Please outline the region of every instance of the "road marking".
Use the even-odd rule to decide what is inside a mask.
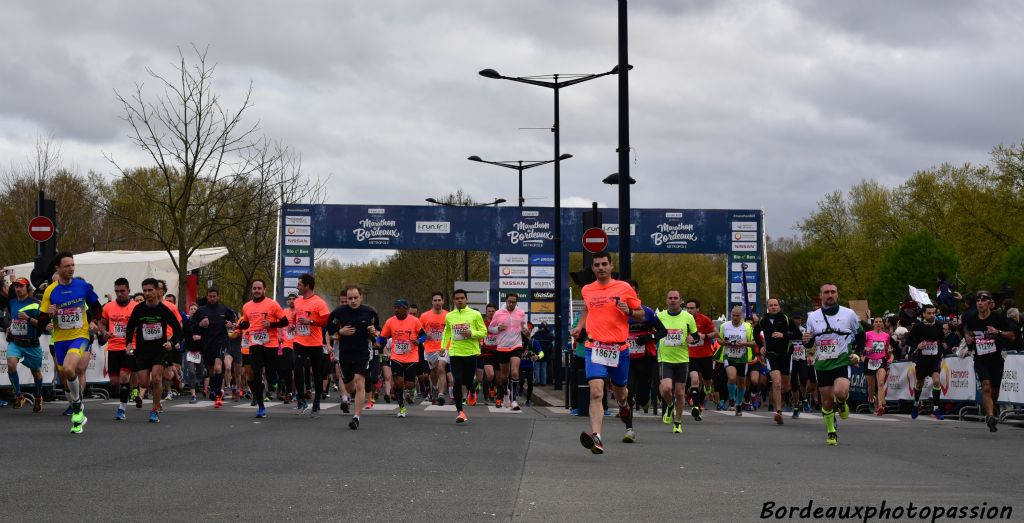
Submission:
[[[428,405],[424,410],[428,412],[436,411],[447,412],[456,412],[456,408],[455,405],[445,405],[441,406],[433,405]]]
[[[744,417],[763,418],[767,417],[767,416],[745,412],[740,416],[735,416],[735,411],[718,411],[714,411],[715,412],[722,415],[737,417]]]
[[[550,412],[556,414],[571,414],[570,410],[563,407],[555,407],[549,406],[545,408]]]
[[[900,420],[895,419],[862,414],[857,414],[851,413],[848,418],[869,421],[898,422]]]
[[[210,407],[215,403],[212,401],[199,401],[195,404],[187,403],[185,404],[171,405],[171,408],[201,408]]]
[[[506,413],[513,414],[521,414],[523,411],[515,411],[511,409],[496,407],[492,406],[488,406],[489,413],[497,413],[502,414]]]
[[[364,408],[364,411],[370,411],[368,412],[379,411],[391,411],[399,409],[397,404],[376,404],[371,408]]]

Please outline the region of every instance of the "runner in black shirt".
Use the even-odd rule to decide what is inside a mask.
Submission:
[[[143,293],[145,301],[135,307],[128,321],[125,337],[127,341],[126,347],[129,355],[134,354],[138,370],[138,380],[141,385],[149,382],[153,399],[153,405],[150,417],[151,424],[159,422],[158,413],[162,396],[162,380],[166,355],[182,338],[182,327],[174,313],[161,301],[156,278],[147,278],[142,283]],[[172,333],[170,339],[167,335],[169,327]]]
[[[942,325],[936,321],[936,306],[927,303],[923,308],[921,321],[913,323],[906,337],[907,344],[914,352],[916,383],[914,390],[914,404],[911,411],[911,416],[914,420],[918,417],[921,405],[920,398],[925,377],[932,376],[932,404],[934,417],[940,420],[945,419],[939,407],[941,392],[939,379],[943,354],[947,352],[945,345],[945,336],[942,329]]]
[[[202,360],[207,369],[208,380],[212,386],[211,399],[215,401],[214,408],[220,408],[223,403],[223,360],[228,348],[228,330],[232,330],[237,319],[236,313],[219,301],[219,288],[211,287],[207,292],[207,304],[199,308],[194,316],[197,324],[202,330]]]
[[[332,311],[327,322],[327,332],[337,343],[339,361],[346,391],[355,400],[354,415],[349,427],[354,430],[358,428],[366,394],[365,383],[370,371],[370,360],[373,352],[372,345],[379,333],[379,317],[374,309],[362,304],[362,293],[360,287],[350,284],[345,290],[346,303]],[[342,400],[342,409],[347,413],[347,404]]]
[[[977,378],[982,384],[982,405],[985,411],[987,424],[991,432],[996,432],[998,420],[995,416],[994,404],[997,399],[1003,371],[1004,361],[1000,352],[1005,349],[1005,344],[1014,341],[1014,334],[1010,329],[1005,317],[993,310],[994,304],[991,293],[980,289],[976,296],[977,313],[965,315],[961,325],[968,346],[975,352],[974,364]]]

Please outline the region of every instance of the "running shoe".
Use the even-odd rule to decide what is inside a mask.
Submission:
[[[783,420],[782,412],[780,411],[776,411],[774,415],[774,421],[779,425],[783,425],[784,421]]]
[[[444,396],[439,395],[437,398],[437,405],[440,406],[444,406],[445,404],[445,400]]]
[[[829,446],[837,446],[838,444],[838,440],[837,435],[835,432],[831,432],[827,434],[826,444]]]
[[[603,415],[607,417],[611,416],[611,412],[610,409],[605,409]]]
[[[282,403],[286,405],[291,404],[292,401],[291,400],[290,395],[286,395],[288,394],[284,395],[282,399]]]
[[[149,422],[152,423],[159,423],[160,419],[159,421],[158,413],[156,410],[152,410],[149,417]]]
[[[374,404],[374,401],[372,400],[368,400],[365,405],[364,408],[365,410],[369,410],[373,408]]]
[[[940,421],[944,420],[944,415],[941,411],[940,409],[934,409],[933,414],[936,420],[940,420]]]
[[[840,403],[840,407],[838,412],[839,418],[844,420],[848,418],[850,413],[850,410],[848,402],[844,401]]]
[[[997,430],[998,419],[993,416],[988,416],[986,422],[990,432],[996,432]]]
[[[295,416],[306,414],[309,410],[309,404],[304,400],[301,399],[297,401]]]
[[[142,399],[140,392],[138,388],[134,388],[132,391],[131,400],[134,402],[137,409],[141,409],[143,404]]]
[[[697,421],[701,421],[701,409],[698,405],[693,405],[691,409],[691,414],[693,418]]]
[[[470,406],[475,406],[477,403],[476,393],[470,393],[468,396],[467,400],[467,404]]]
[[[126,411],[122,408],[119,407],[116,412],[114,420],[118,421],[122,421],[126,420]]]
[[[792,418],[794,419],[798,419],[800,415],[801,409],[800,405],[798,405],[793,408],[792,414]]]
[[[258,401],[254,398],[252,398],[250,404],[251,407],[255,407],[258,405]]]
[[[622,439],[623,443],[634,443],[636,440],[635,432],[633,428],[627,428],[627,429]]]
[[[266,408],[264,407],[259,407],[256,414],[255,418],[266,418]]]
[[[39,395],[34,398],[33,413],[37,413],[41,412],[43,404],[43,399],[41,395]]]
[[[220,409],[223,405],[223,397],[222,395],[218,395],[214,401],[214,405],[213,405],[215,409]]]
[[[570,410],[570,415],[573,416],[579,416],[579,410],[575,408]]]
[[[403,406],[404,407],[400,407],[398,412],[397,417],[402,418],[406,418],[407,416],[407,408]]]
[[[466,415],[464,411],[460,411],[456,419],[456,423],[464,423],[468,421],[468,417]]]
[[[72,415],[72,426],[70,432],[74,434],[82,434],[84,425],[88,422],[88,418],[84,415],[84,411],[80,411],[77,415]],[[76,416],[79,416],[78,420],[75,419]]]
[[[502,399],[500,398],[496,398],[495,401],[495,405],[497,408],[501,408],[502,404]]]
[[[13,408],[15,409],[19,409],[23,407],[27,402],[27,399],[22,395],[18,395],[14,400]]]
[[[594,454],[603,454],[604,450],[600,437],[595,433],[582,432],[580,436],[580,443]]]
[[[189,402],[191,404],[195,404],[198,402],[197,397],[195,394],[192,394],[190,399]]]
[[[239,402],[240,401],[242,396],[240,392],[241,391],[235,390],[233,394],[233,398],[235,402]]]
[[[751,406],[753,411],[758,411],[761,405],[761,401],[759,397],[755,396],[752,401]]]
[[[514,411],[520,411],[521,409],[517,402],[518,401],[513,400],[511,403],[511,410]]]
[[[682,433],[682,429],[681,424],[680,422],[673,422],[673,427],[672,431],[673,433],[678,434]]]
[[[803,411],[806,413],[810,413],[812,409],[811,410],[811,405],[809,400],[804,400],[803,403]]]
[[[672,417],[673,405],[669,404],[665,409],[662,419],[664,424],[668,424],[672,423]]]
[[[360,422],[359,418],[354,416],[348,425],[351,430],[357,430],[359,427]]]
[[[347,401],[341,401],[340,406],[341,411],[346,414],[350,412],[350,410],[349,405]],[[315,410],[319,410],[317,407]]]
[[[735,410],[735,416],[742,416],[742,412],[743,410],[742,405],[736,405]]]
[[[917,419],[919,415],[919,408],[917,404],[916,404],[912,407],[911,411],[911,415],[910,413],[912,419]]]
[[[68,406],[66,410],[63,412],[63,416],[72,416],[73,414],[73,408],[70,406]]]
[[[717,403],[716,408],[716,410],[721,411],[726,410],[726,405],[725,400],[721,400]]]
[[[311,409],[310,412],[310,418],[318,418],[320,414],[320,407],[318,404],[314,404]]]

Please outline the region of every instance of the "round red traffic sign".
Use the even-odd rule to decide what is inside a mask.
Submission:
[[[608,237],[606,232],[601,228],[594,227],[586,230],[583,234],[583,247],[587,252],[596,253],[605,250],[608,245]]]
[[[52,221],[48,218],[44,216],[37,216],[32,219],[29,224],[28,229],[29,234],[32,239],[38,242],[45,242],[52,238],[55,232],[55,227]]]

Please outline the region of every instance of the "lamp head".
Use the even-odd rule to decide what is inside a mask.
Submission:
[[[479,75],[489,78],[494,79],[498,79],[502,78],[500,74],[495,70],[490,68],[479,71]]]
[[[483,160],[478,156],[474,155],[468,157],[467,160],[478,162],[482,162]]]
[[[573,155],[568,153],[566,153],[559,156],[560,161],[561,160],[565,160],[569,159],[573,157]]]

